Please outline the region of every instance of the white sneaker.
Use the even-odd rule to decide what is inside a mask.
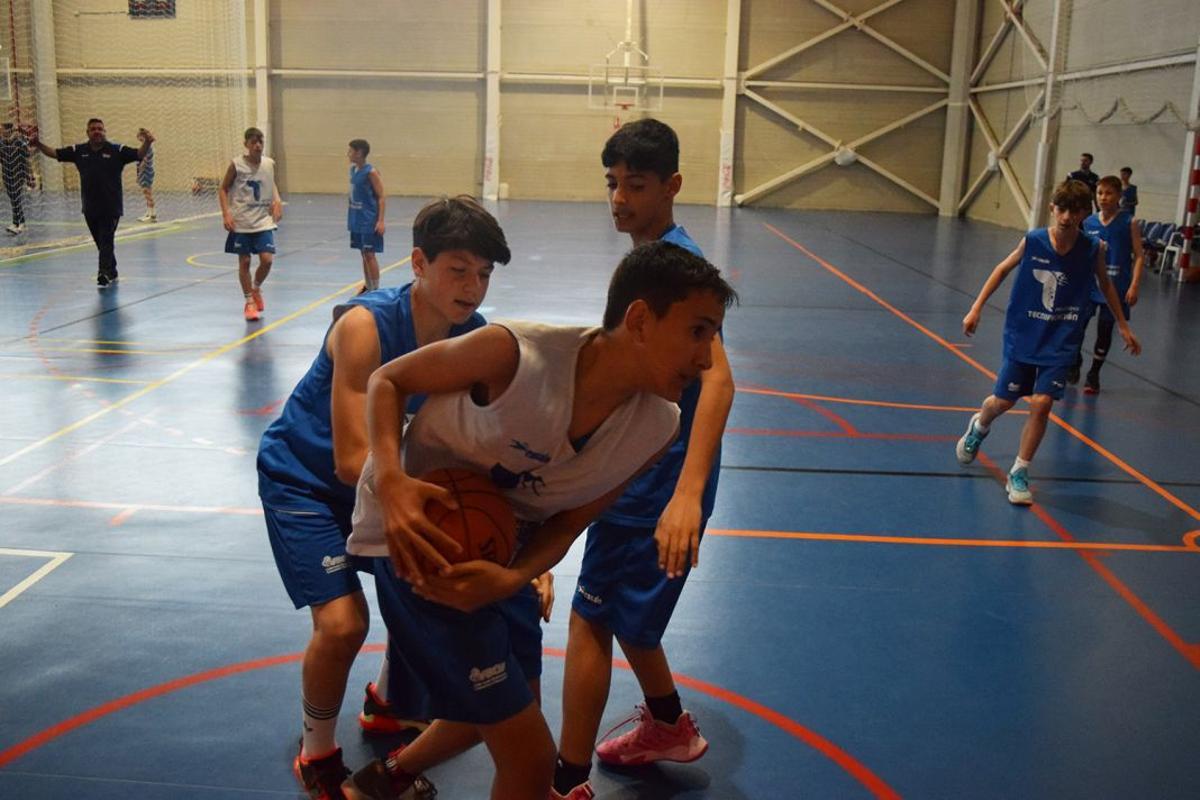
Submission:
[[[6,227],[5,231],[11,235],[17,235],[23,232],[25,228],[24,224],[20,225],[11,224]]]
[[[148,212],[137,219],[140,222],[149,223],[153,223],[157,221],[157,216],[153,213]]]

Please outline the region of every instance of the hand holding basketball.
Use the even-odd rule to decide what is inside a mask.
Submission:
[[[453,509],[435,501],[426,502],[425,514],[433,524],[458,543],[460,547],[456,553],[443,552],[449,562],[454,563],[483,559],[506,567],[515,552],[517,523],[511,506],[487,476],[462,469],[439,469],[422,476],[421,480],[444,488],[456,499]]]
[[[394,474],[379,472],[375,476],[375,490],[379,497],[388,549],[396,574],[417,586],[424,582],[425,574],[450,565],[443,553],[458,553],[462,547],[430,520],[427,512],[431,503],[446,509],[456,509],[457,502],[451,492],[443,487],[413,478],[400,471]]]

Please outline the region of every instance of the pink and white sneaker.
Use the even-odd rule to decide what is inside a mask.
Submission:
[[[708,742],[701,736],[694,717],[685,710],[673,725],[656,720],[645,705],[639,705],[637,713],[615,726],[596,747],[597,757],[605,764],[621,766],[640,765],[659,761],[692,762],[704,755],[708,748]],[[633,730],[613,739],[606,738],[615,731],[632,722],[637,722]]]
[[[554,788],[550,789],[549,800],[593,800],[595,794],[589,782],[585,782],[576,786],[566,795],[559,794]]]

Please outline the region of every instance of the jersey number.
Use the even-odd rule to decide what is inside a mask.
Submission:
[[[260,201],[261,180],[247,180],[246,183],[253,191],[253,196],[255,201]]]

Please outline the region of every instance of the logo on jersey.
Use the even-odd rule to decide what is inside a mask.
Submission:
[[[472,668],[468,676],[474,690],[480,691],[503,682],[507,677],[505,662],[500,662],[489,667],[483,668]]]
[[[492,482],[500,489],[528,489],[536,496],[540,496],[540,489],[545,487],[545,480],[531,471],[513,472],[497,462],[491,469],[489,473]]]
[[[1041,301],[1047,311],[1053,311],[1058,286],[1064,286],[1069,282],[1065,273],[1055,271],[1034,269],[1031,274],[1043,287]]]
[[[323,559],[321,563],[327,574],[331,574],[348,569],[347,557],[345,555],[333,556],[326,555]]]
[[[529,458],[544,464],[549,463],[550,459],[548,455],[537,452],[533,450],[525,443],[519,440],[514,439],[510,444],[510,449],[515,449],[523,453]]]
[[[1019,383],[1011,382],[1008,385],[1008,391],[1013,392],[1017,392],[1021,390],[1021,386]]]

